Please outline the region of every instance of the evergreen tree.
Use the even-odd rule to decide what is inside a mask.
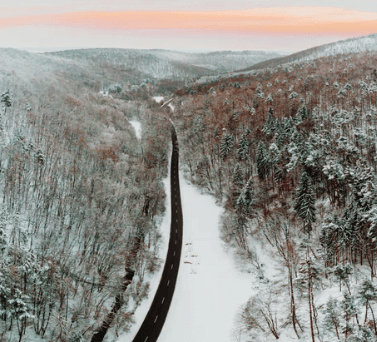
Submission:
[[[341,286],[342,282],[346,284],[348,290],[349,292],[349,277],[352,273],[352,267],[351,265],[347,263],[348,264],[344,265],[339,264],[334,268],[333,272],[336,277],[337,278],[338,278],[340,285],[340,292],[341,290]]]
[[[243,160],[247,159],[249,152],[249,142],[247,138],[247,134],[242,134],[241,138],[239,142],[239,146],[237,152],[237,156],[239,160]]]
[[[0,113],[0,146],[4,146],[6,143],[6,130],[4,128],[3,117]]]
[[[294,122],[296,126],[303,122],[302,112],[299,110],[294,117]]]
[[[296,198],[296,202],[294,208],[297,216],[303,220],[304,224],[304,231],[309,234],[312,229],[312,225],[316,220],[315,216],[316,212],[315,203],[315,197],[312,188],[311,182],[308,175],[305,171],[301,174],[299,187],[297,190]]]
[[[358,309],[355,300],[354,296],[353,296],[346,291],[344,291],[343,294],[343,299],[341,303],[341,306],[345,322],[345,326],[343,327],[343,331],[345,335],[346,338],[354,331],[355,327],[351,322],[351,320],[354,316],[356,319],[358,324],[356,325],[359,325],[358,318]]]
[[[346,245],[346,241],[344,231],[344,222],[334,215],[334,217],[329,221],[323,224],[321,229],[320,242],[325,254],[326,262],[331,263],[336,265],[340,262],[341,258],[341,254],[344,250]]]
[[[291,117],[287,118],[285,118],[283,126],[283,130],[285,137],[285,138],[289,138],[291,136],[293,129],[293,121]]]
[[[7,239],[6,229],[7,219],[6,211],[2,211],[0,215],[0,255],[3,254],[8,244]]]
[[[262,179],[266,178],[268,176],[270,165],[269,160],[269,156],[265,145],[263,141],[259,141],[261,142],[258,144],[257,153],[257,170],[259,178]]]
[[[377,329],[375,317],[371,304],[371,302],[376,301],[377,299],[377,289],[375,285],[369,280],[365,279],[358,289],[358,296],[361,300],[362,303],[365,304],[365,313],[364,324],[368,323],[367,322],[368,312],[370,308],[370,310],[372,315],[374,328],[376,335],[377,333]]]
[[[234,136],[230,133],[225,133],[223,136],[222,140],[220,142],[220,154],[223,159],[224,159],[228,156],[232,149],[234,145]]]
[[[239,163],[237,163],[233,170],[233,184],[234,184],[238,187],[243,185],[243,171]]]
[[[270,155],[270,159],[272,166],[277,166],[275,165],[279,164],[281,156],[281,153],[279,149],[275,143],[272,143],[269,148]]]
[[[4,127],[3,116],[2,114],[4,114],[5,116],[7,108],[11,107],[12,105],[11,99],[10,97],[9,90],[7,91],[1,95],[0,100],[1,106],[2,104],[2,109],[3,113],[0,112],[0,146],[1,146],[5,145],[6,139],[6,131]]]
[[[247,207],[250,208],[250,207],[253,203],[253,195],[252,182],[250,178],[246,185],[244,190],[246,203]]]
[[[35,318],[31,313],[31,309],[29,304],[27,304],[30,298],[26,295],[22,293],[19,289],[15,289],[15,293],[13,294],[13,298],[9,299],[8,302],[10,307],[9,310],[10,316],[16,320],[17,327],[20,338],[19,341],[21,341],[22,337],[25,333],[26,328],[28,323],[28,319]]]
[[[2,94],[0,99],[0,103],[2,103],[4,110],[4,115],[6,112],[7,108],[11,107],[12,105],[11,96],[10,98],[9,90],[6,91],[6,92]]]
[[[327,331],[333,331],[333,328],[339,341],[340,339],[339,331],[341,322],[340,321],[341,314],[339,308],[339,304],[337,300],[331,297],[330,298],[326,304],[326,307],[324,311],[324,325]]]
[[[311,115],[305,104],[304,105],[300,107],[296,114],[295,120],[296,122],[296,124],[298,124],[307,119],[311,118]]]
[[[376,335],[372,332],[370,328],[368,327],[359,326],[357,331],[355,332],[354,333],[349,340],[352,342],[376,342],[377,340],[377,339]]]
[[[267,136],[272,135],[274,134],[277,129],[277,120],[274,115],[274,111],[272,107],[270,107],[267,114],[267,119],[263,129],[263,131]]]
[[[238,198],[236,203],[236,207],[239,213],[245,216],[249,214],[250,212],[251,207],[253,203],[253,193],[251,184],[251,180],[249,180],[246,184],[246,185],[242,190]]]

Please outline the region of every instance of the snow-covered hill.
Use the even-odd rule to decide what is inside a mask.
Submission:
[[[240,70],[238,71],[246,71],[265,68],[271,67],[275,67],[282,64],[296,62],[311,60],[332,55],[354,53],[366,51],[373,51],[377,50],[377,33],[361,37],[348,39],[332,43],[319,46],[305,50],[283,57],[273,59],[256,64],[255,64],[248,68]]]

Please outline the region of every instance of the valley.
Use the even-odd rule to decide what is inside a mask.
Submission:
[[[114,342],[137,341],[239,341],[377,341],[376,229],[377,182],[377,58],[375,34],[322,46],[286,56],[264,51],[220,51],[204,53],[190,53],[166,50],[82,49],[43,53],[32,53],[15,49],[0,49],[0,341]],[[153,301],[163,274],[177,268],[169,301],[166,294],[157,298],[161,305],[156,306]],[[159,324],[161,333],[152,332],[143,326]],[[143,321],[151,309],[154,315],[151,322]],[[179,253],[173,249],[178,240],[183,243]],[[177,141],[171,145],[173,122]],[[165,317],[160,309],[166,299]],[[178,193],[182,198],[182,205],[174,196]]]

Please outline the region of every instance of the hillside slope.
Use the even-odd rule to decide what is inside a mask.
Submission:
[[[0,223],[0,340],[12,341],[90,341],[95,332],[111,320],[112,324],[107,337],[109,341],[132,325],[134,311],[148,292],[149,284],[144,275],[153,273],[161,264],[158,254],[161,235],[159,221],[165,210],[165,196],[162,180],[167,175],[168,157],[169,126],[155,114],[153,105],[145,102],[123,101],[100,94],[96,87],[103,79],[114,80],[116,71],[95,67],[83,61],[68,60],[60,57],[33,54],[13,49],[0,49]],[[129,121],[136,116],[142,125],[143,134],[138,140]],[[114,309],[117,315],[108,315]]]
[[[219,51],[204,53],[182,53],[164,50],[157,50],[156,53],[161,54],[171,59],[184,61],[193,65],[201,66],[220,73],[230,72],[246,66],[276,57],[280,57],[279,53],[260,51]]]
[[[207,75],[214,72],[210,70],[202,67],[197,67],[178,60],[167,58],[166,54],[154,52],[160,50],[143,50],[121,49],[80,49],[76,50],[71,50],[56,52],[46,53],[46,55],[63,57],[67,59],[76,60],[81,60],[89,62],[97,67],[100,66],[109,68],[110,67],[116,68],[119,71],[128,72],[131,84],[139,82],[144,78],[160,79],[163,78],[171,79],[184,78],[191,78],[203,75]]]
[[[219,227],[221,238],[233,252],[240,268],[257,276],[248,301],[239,308],[237,341],[331,341],[337,340],[362,341],[377,341],[377,322],[373,313],[377,310],[376,254],[377,248],[377,158],[376,154],[377,110],[377,51],[323,57],[309,61],[258,70],[204,82],[195,82],[175,94],[173,119],[181,138],[180,145],[186,177],[203,191],[214,196],[224,210]]]
[[[361,52],[366,51],[377,51],[377,33],[366,36],[348,39],[327,44],[304,50],[284,57],[276,58],[255,64],[247,68],[236,70],[239,72],[254,70],[258,69],[275,67],[282,64],[305,61],[327,56],[333,56],[339,54],[344,54]]]
[[[259,51],[244,51],[240,52],[228,51],[222,51],[207,53],[190,53],[156,49],[152,50],[112,49],[85,49],[83,50],[72,50],[48,53],[45,55],[58,56],[70,59],[90,61],[96,65],[111,66],[121,70],[126,70],[140,81],[141,78],[170,79],[188,79],[198,77],[204,75],[210,75],[232,71],[240,67],[245,66],[278,56],[278,54],[274,53]]]

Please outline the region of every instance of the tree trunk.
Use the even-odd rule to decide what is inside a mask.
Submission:
[[[294,330],[298,338],[300,338],[300,337],[297,331],[296,324],[297,319],[296,314],[295,306],[295,302],[293,288],[293,280],[291,267],[289,264],[289,282],[291,302],[291,306],[292,322]]]
[[[373,310],[369,302],[369,308],[370,308],[373,319],[375,334],[376,336],[377,334],[377,327],[374,314]]]
[[[370,301],[366,300],[366,312],[365,313],[364,326],[367,321],[368,307],[369,302]]]
[[[337,336],[338,340],[340,341],[339,331],[338,330],[338,326],[336,322],[334,322],[334,324]]]
[[[311,274],[311,268],[309,258],[309,246],[307,249],[307,253],[308,271],[308,288],[309,308],[310,320],[311,334],[312,338],[312,342],[315,342],[314,329],[313,322],[312,303],[311,305],[312,293]]]
[[[126,267],[126,271],[121,289],[115,298],[115,302],[110,313],[106,317],[103,322],[100,328],[93,336],[90,342],[102,342],[116,315],[124,303],[124,299],[123,295],[132,280],[134,275],[134,271]]]

